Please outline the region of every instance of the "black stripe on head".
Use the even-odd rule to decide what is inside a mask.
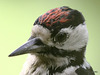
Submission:
[[[61,7],[49,10],[49,11],[39,17],[38,18],[35,22],[34,25],[37,25],[35,24],[41,25],[47,28],[51,31],[52,34],[53,32],[52,36],[53,36],[59,32],[62,28],[73,27],[73,28],[79,25],[80,24],[84,23],[85,20],[82,14],[80,14],[82,13],[78,11],[65,6]]]

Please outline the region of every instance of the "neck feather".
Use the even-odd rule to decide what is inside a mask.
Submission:
[[[83,64],[84,62],[84,56],[85,48],[87,47],[84,47],[80,49],[80,51],[75,50],[71,51],[60,50],[48,53],[48,55],[42,53],[38,54],[29,54],[29,55],[26,62],[23,67],[22,72],[21,71],[20,75],[30,75],[33,73],[39,72],[35,70],[44,69],[44,72],[46,70],[51,73],[60,72],[61,72],[66,68],[73,66],[79,66]]]

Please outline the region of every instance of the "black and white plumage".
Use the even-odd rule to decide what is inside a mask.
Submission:
[[[38,18],[35,22],[33,27],[31,36],[27,42],[12,53],[8,56],[14,56],[29,53],[27,60],[24,65],[21,73],[19,74],[22,75],[95,75],[91,67],[86,60],[85,55],[86,48],[88,40],[88,32],[86,27],[85,20],[81,13],[78,11],[65,6],[57,8],[53,9],[52,9],[39,17]]]

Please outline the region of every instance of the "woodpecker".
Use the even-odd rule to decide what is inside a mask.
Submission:
[[[84,18],[82,14],[82,13],[77,10],[70,8],[66,6],[62,6],[62,7],[55,8],[48,11],[44,14],[38,17],[34,23],[33,25],[31,36],[26,43],[21,46],[9,55],[9,57],[14,56],[25,54],[28,54],[28,57],[26,61],[20,74],[21,75],[95,75],[93,70],[92,68],[87,61],[85,57],[85,53],[88,41],[88,33]]]

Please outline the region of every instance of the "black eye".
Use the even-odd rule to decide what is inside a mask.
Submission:
[[[69,34],[68,33],[60,32],[55,36],[54,41],[55,42],[62,42],[66,41],[69,37]]]

